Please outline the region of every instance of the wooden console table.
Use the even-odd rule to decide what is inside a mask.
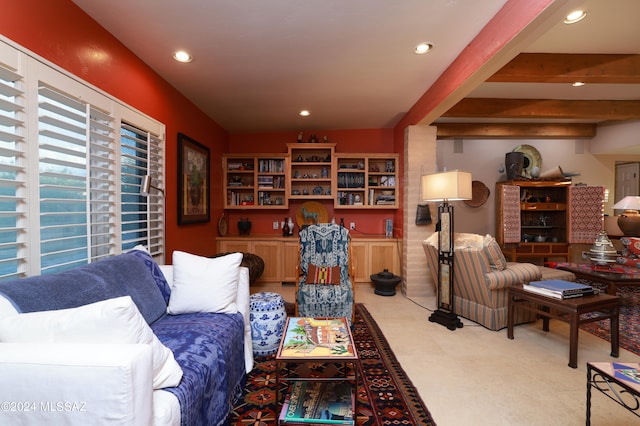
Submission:
[[[602,294],[564,299],[558,299],[531,292],[523,289],[522,285],[517,285],[509,288],[508,307],[507,337],[514,340],[514,330],[515,308],[522,308],[539,314],[543,319],[543,331],[549,331],[549,320],[553,318],[570,324],[570,339],[569,366],[577,369],[578,332],[580,324],[606,319],[610,319],[611,341],[611,357],[619,357],[619,311],[620,297]],[[588,318],[580,316],[589,313],[598,313],[592,317]]]
[[[257,282],[296,282],[296,267],[299,262],[298,236],[283,237],[276,235],[258,235],[245,236],[229,236],[217,238],[217,253],[234,252],[254,253],[264,260],[264,272]],[[383,236],[367,236],[353,235],[351,241],[356,283],[371,283],[370,276],[386,269],[400,276],[401,264],[402,238],[387,238]]]

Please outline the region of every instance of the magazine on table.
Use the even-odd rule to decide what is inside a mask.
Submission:
[[[348,382],[336,381],[329,382],[325,381],[294,381],[291,387],[291,391],[283,404],[279,419],[280,424],[335,424],[354,425],[354,415],[355,397],[352,384]]]

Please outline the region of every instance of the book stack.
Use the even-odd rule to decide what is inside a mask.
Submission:
[[[590,286],[578,283],[561,280],[547,280],[545,281],[533,281],[528,284],[523,284],[523,289],[529,291],[559,299],[565,299],[579,297],[589,295],[598,294],[599,291]]]
[[[352,384],[345,382],[332,382],[296,381],[292,384],[290,393],[286,398],[279,417],[279,425],[310,424],[332,424],[355,425],[354,414],[355,397]]]

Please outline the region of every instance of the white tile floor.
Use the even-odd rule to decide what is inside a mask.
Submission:
[[[359,285],[356,292],[356,302],[364,303],[384,333],[399,361],[417,388],[436,422],[440,426],[486,425],[533,426],[568,426],[585,424],[586,377],[586,361],[640,362],[640,357],[622,349],[618,359],[610,357],[610,343],[585,332],[579,333],[578,369],[567,367],[569,347],[567,324],[552,320],[548,334],[541,330],[541,322],[516,326],[514,341],[506,338],[506,329],[495,332],[463,319],[464,327],[453,331],[427,320],[436,303],[433,298],[410,300],[397,292],[395,296],[379,296],[374,294],[373,286]],[[592,426],[640,425],[640,419],[595,391],[592,396]],[[287,302],[294,302],[294,286],[257,284],[251,287],[251,292],[272,291],[282,294]]]

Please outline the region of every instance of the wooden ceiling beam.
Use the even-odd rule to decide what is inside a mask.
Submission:
[[[437,139],[444,139],[458,138],[471,139],[499,139],[506,138],[510,139],[523,138],[567,139],[588,138],[593,138],[596,134],[596,124],[586,123],[547,124],[529,123],[435,123],[437,130]]]
[[[577,81],[588,83],[627,84],[640,84],[640,54],[564,54],[542,53],[521,53],[488,79],[487,82],[522,82],[571,83]]]
[[[640,100],[566,100],[544,99],[516,99],[494,98],[464,98],[441,116],[443,117],[500,119],[563,119],[596,120],[602,121],[609,120],[640,120]]]

